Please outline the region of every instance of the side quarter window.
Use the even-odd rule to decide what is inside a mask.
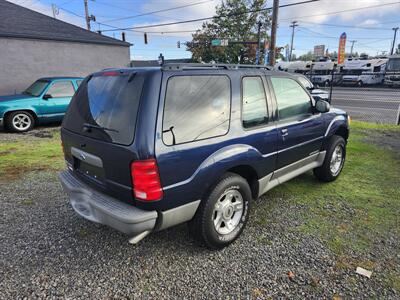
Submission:
[[[168,80],[164,106],[163,125],[163,133],[162,137],[163,141],[166,145],[172,145],[190,142],[224,135],[229,131],[231,92],[230,81],[228,77],[224,75],[197,75],[195,76],[173,76]]]
[[[72,97],[75,91],[71,81],[59,81],[53,83],[47,92],[47,94],[50,94],[53,98]]]
[[[306,115],[312,113],[311,101],[310,97],[300,84],[294,80],[290,78],[282,77],[271,77],[271,80],[278,108],[278,114],[280,120],[298,116]]]
[[[244,77],[242,80],[242,124],[245,129],[258,126],[268,123],[268,115],[266,99],[264,87],[261,77],[256,76],[252,77]]]

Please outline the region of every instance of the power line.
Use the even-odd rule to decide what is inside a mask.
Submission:
[[[184,8],[194,6],[199,5],[210,2],[212,2],[215,0],[209,0],[205,1],[199,2],[183,5],[179,6],[160,10],[143,13],[137,15],[129,16],[118,18],[107,20],[105,21],[107,22],[111,22],[129,19],[145,16],[154,14],[162,12],[170,11]]]
[[[336,27],[341,28],[353,28],[357,29],[374,30],[391,30],[391,28],[386,28],[368,27],[359,26],[349,25],[341,25],[335,24],[319,23],[306,21],[302,21],[302,23],[309,24],[324,26]],[[375,24],[375,25],[384,24],[386,23],[377,23],[379,24]],[[393,23],[395,23],[394,21]]]
[[[240,15],[258,12],[266,11],[271,9],[273,7],[267,7],[269,8],[265,8],[254,10],[250,10],[245,12],[237,13],[233,13],[225,15],[221,15],[209,17],[194,19],[175,22],[163,23],[150,25],[131,27],[121,28],[118,30],[139,29],[167,26],[171,25],[184,24],[188,23],[204,21],[213,19],[217,19],[237,16]],[[305,1],[281,5],[278,7],[281,8],[287,7],[316,2],[321,1],[319,0],[307,0]],[[111,29],[109,30],[104,30],[107,31],[117,31],[112,29]]]

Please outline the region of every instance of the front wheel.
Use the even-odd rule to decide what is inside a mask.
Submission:
[[[326,182],[330,182],[336,180],[340,174],[343,168],[345,160],[346,154],[346,143],[342,136],[333,135],[330,140],[326,150],[326,155],[323,164],[319,167],[314,169],[314,175],[320,180]]]
[[[189,228],[195,239],[203,243],[208,247],[214,249],[220,249],[230,244],[240,236],[247,222],[249,215],[249,207],[251,199],[251,190],[246,180],[242,177],[233,173],[227,173],[214,188],[206,199],[202,201],[194,218],[189,223]]]
[[[6,118],[6,125],[9,130],[16,132],[24,132],[28,131],[33,128],[35,120],[33,116],[28,112],[24,111],[17,111],[9,114]]]

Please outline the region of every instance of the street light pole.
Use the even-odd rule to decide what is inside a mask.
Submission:
[[[397,31],[399,30],[399,27],[396,27],[391,29],[394,30],[394,36],[392,45],[390,54],[393,55],[394,51],[395,44],[396,40]]]
[[[351,46],[350,55],[352,58],[353,51],[354,43],[358,41],[355,40],[351,40],[348,42],[351,42]]]
[[[289,26],[292,27],[291,45],[290,50],[289,59],[287,60],[291,61],[293,48],[294,38],[294,31],[295,27],[300,26],[297,23],[297,21],[292,21],[292,25]]]

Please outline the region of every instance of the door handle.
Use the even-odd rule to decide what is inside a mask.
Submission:
[[[284,137],[288,135],[288,129],[282,129],[281,132],[282,137]]]

